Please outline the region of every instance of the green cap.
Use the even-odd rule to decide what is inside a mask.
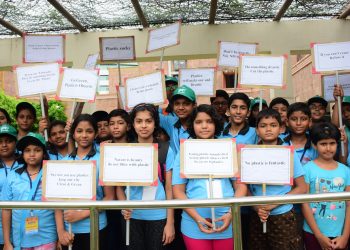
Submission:
[[[172,99],[173,98],[178,95],[181,96],[185,97],[191,101],[194,102],[196,101],[196,97],[195,93],[191,88],[186,85],[181,85],[183,86],[178,87],[173,93]]]
[[[251,99],[250,106],[250,110],[256,105],[258,104],[259,106],[260,102],[260,97],[258,97],[254,98],[252,101]],[[267,106],[267,104],[266,100],[262,99],[262,104]]]
[[[8,124],[4,124],[0,126],[0,135],[7,135],[11,136],[15,138],[16,141],[17,139],[17,132],[15,128]]]
[[[343,99],[342,103],[345,104],[350,104],[350,96],[344,96]]]
[[[29,132],[26,136],[22,137],[17,143],[17,148],[19,151],[23,151],[26,146],[31,145],[36,145],[41,147],[45,149],[46,145],[45,139],[44,138],[41,134],[37,133]]]
[[[178,84],[178,79],[176,77],[168,76],[166,74],[165,79],[165,83],[170,82],[168,83],[173,82],[177,84]]]

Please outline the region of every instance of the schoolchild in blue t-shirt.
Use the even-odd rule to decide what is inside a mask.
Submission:
[[[173,209],[153,209],[139,210],[122,210],[123,215],[126,220],[130,220],[130,249],[139,249],[152,250],[163,249],[164,246],[169,244],[174,240],[175,234]],[[159,143],[156,139],[157,133],[159,129],[159,114],[157,109],[153,104],[141,103],[134,107],[130,114],[132,129],[136,139],[136,143]],[[140,186],[130,186],[130,200],[161,200],[172,199],[171,175],[160,168],[164,167],[159,164],[158,171],[158,178],[157,185],[144,187]],[[169,147],[166,158],[166,165],[171,165],[174,157],[172,149]],[[126,196],[122,188],[117,188],[118,200],[126,200]],[[162,172],[165,173],[163,177]]]
[[[216,223],[218,227],[214,229],[212,221],[210,221],[211,215],[211,208],[187,208],[183,210],[181,225],[181,230],[187,250],[203,249],[222,250],[233,250],[232,228],[231,221],[232,218],[230,208],[226,207],[220,208],[215,208]],[[201,104],[193,112],[189,121],[189,132],[192,139],[214,139],[220,135],[223,125],[222,120],[214,107],[206,104]],[[174,198],[183,200],[188,199],[208,199],[209,196],[208,179],[188,179],[180,177],[180,151],[176,157],[173,166],[173,179],[172,179]],[[247,191],[247,186],[244,184],[239,184],[229,178],[214,179],[215,186],[220,190],[216,192],[219,197],[214,198],[235,197],[245,196]]]
[[[8,124],[4,124],[0,126],[0,194],[6,182],[8,176],[10,172],[16,169],[22,165],[18,163],[16,152],[17,132],[15,128]],[[0,224],[0,249],[4,249],[3,248],[4,241],[3,236],[2,226]],[[2,220],[0,217],[0,223]]]
[[[92,160],[96,161],[96,200],[114,200],[114,191],[113,187],[102,187],[99,183],[99,172],[100,154],[96,150],[93,144],[97,133],[97,124],[91,115],[87,114],[80,114],[73,122],[70,130],[70,134],[77,146],[68,156],[62,160]],[[56,210],[55,215],[57,227],[57,233],[59,238],[59,242],[64,246],[63,249],[68,249],[68,245],[72,244],[72,250],[90,250],[90,210]],[[106,232],[105,228],[107,224],[106,214],[105,211],[100,211],[99,216],[99,239],[100,249],[105,249],[106,239]],[[71,223],[72,230],[72,234],[69,233],[69,223]]]
[[[54,214],[53,210],[4,210],[2,212],[3,221],[2,221],[4,236],[4,249],[45,249],[52,250],[56,249],[56,244],[57,238]],[[8,173],[7,181],[2,190],[2,199],[9,201],[40,201],[42,193],[42,164],[43,160],[48,160],[48,157],[45,146],[45,140],[41,135],[30,132],[19,140],[17,144],[17,149],[22,152],[20,160],[24,162],[24,166]]]
[[[275,110],[280,113],[282,124],[281,129],[279,137],[280,137],[283,141],[285,137],[289,135],[289,133],[287,125],[287,110],[289,106],[289,102],[285,99],[281,97],[276,97],[270,102],[269,107],[270,108]]]
[[[346,139],[345,134],[341,135],[338,128],[334,125],[330,123],[320,123],[313,126],[311,134],[312,141],[318,152],[318,157],[304,166],[305,172],[305,179],[309,193],[321,193],[346,192],[350,192],[350,169],[346,166],[334,160],[337,150],[337,143],[341,138]],[[350,206],[349,201],[335,201],[329,202],[306,203],[302,204],[302,210],[305,218],[304,227],[304,239],[306,250],[323,249],[347,249],[347,246],[350,234]]]
[[[250,230],[249,249],[301,249],[301,235],[298,234],[296,216],[292,204],[283,204],[281,205],[258,205],[253,207],[255,211],[251,217]],[[256,130],[260,140],[257,144],[268,145],[285,145],[279,137],[282,122],[279,113],[272,109],[266,109],[258,112]],[[298,159],[294,154],[294,164],[293,168],[294,186],[286,185],[266,185],[266,196],[275,195],[298,194],[306,193],[306,185],[304,179],[304,173],[302,167]],[[259,196],[263,195],[262,185],[252,184],[250,187],[250,191],[253,196]],[[263,223],[260,222],[267,222],[267,232],[263,234]]]
[[[47,149],[50,159],[51,160],[62,160],[68,153],[68,144],[66,141],[66,136],[67,134],[65,130],[66,124],[64,121],[56,120],[52,122],[51,122],[49,127],[48,128],[48,134],[49,144],[48,151]]]

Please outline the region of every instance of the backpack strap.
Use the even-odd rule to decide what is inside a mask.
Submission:
[[[164,182],[165,184],[165,174],[166,160],[168,152],[168,151],[170,144],[169,142],[158,142],[158,160],[160,167],[160,174],[159,178],[163,184]]]

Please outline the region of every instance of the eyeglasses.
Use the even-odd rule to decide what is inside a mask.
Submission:
[[[215,106],[227,106],[228,104],[229,103],[224,101],[222,102],[213,102],[212,104]]]
[[[308,107],[312,110],[325,110],[326,108],[322,105],[318,105],[312,104]]]
[[[178,86],[176,85],[169,85],[171,86],[166,86],[166,90],[176,90]]]

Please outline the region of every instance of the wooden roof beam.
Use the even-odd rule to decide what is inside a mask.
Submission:
[[[139,2],[138,0],[131,0],[131,1],[136,12],[138,16],[140,21],[144,28],[148,28],[149,26],[149,24],[147,20],[146,19]]]
[[[0,19],[0,24],[6,28],[6,29],[10,30],[15,33],[23,37],[24,36],[24,32],[20,30],[14,26],[10,23],[1,18]]]
[[[280,9],[273,20],[274,21],[280,21],[283,16],[287,10],[290,6],[293,1],[294,0],[285,0],[285,1]]]
[[[215,19],[217,10],[217,5],[218,1],[216,0],[211,0],[210,12],[209,17],[209,24],[213,24],[215,23]]]
[[[74,17],[57,1],[55,0],[47,0],[50,4],[58,10],[68,21],[72,23],[75,28],[76,28],[81,32],[87,32],[88,30]]]
[[[337,18],[338,19],[346,19],[350,14],[350,3],[344,10]]]

